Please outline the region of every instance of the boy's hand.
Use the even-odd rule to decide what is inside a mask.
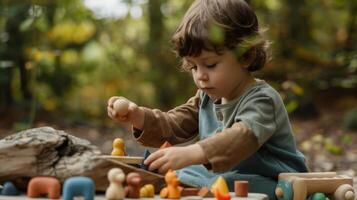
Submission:
[[[108,115],[109,117],[118,122],[131,123],[135,128],[142,129],[144,120],[144,111],[138,106],[134,103],[123,97],[113,96],[108,101],[107,109]]]
[[[197,144],[193,144],[195,145],[191,145],[183,147],[171,147],[158,150],[150,155],[144,162],[144,164],[149,166],[149,170],[152,171],[158,169],[159,173],[164,174],[170,169],[175,170],[183,168],[192,165],[199,164],[203,164],[208,162],[201,147]]]

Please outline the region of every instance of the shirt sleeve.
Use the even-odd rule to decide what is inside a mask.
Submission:
[[[234,123],[231,128],[227,128],[213,136],[200,141],[198,143],[202,148],[205,155],[209,163],[204,166],[209,169],[216,173],[225,172],[231,169],[236,166],[242,161],[257,151],[259,147],[257,139],[250,129],[242,123]]]
[[[273,135],[276,130],[277,126],[276,125],[274,103],[271,97],[263,95],[258,95],[260,96],[255,96],[249,100],[244,105],[238,112],[235,118],[235,122],[241,122],[245,124],[254,134],[258,140],[259,146],[261,146]]]
[[[158,109],[151,109],[143,107],[145,114],[143,130],[139,130],[135,129],[133,131],[134,138],[140,143],[146,146],[159,147],[166,141],[172,144],[177,144],[189,141],[193,138],[198,134],[198,123],[199,97],[199,91],[197,91],[196,95],[188,100],[186,103],[171,110],[167,112],[164,112]]]

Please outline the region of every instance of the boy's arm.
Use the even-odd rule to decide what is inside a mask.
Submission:
[[[157,109],[149,109],[141,106],[145,114],[143,127],[142,131],[134,128],[133,134],[136,140],[146,146],[159,147],[166,141],[170,142],[171,144],[175,144],[185,142],[196,136],[198,132],[198,120],[199,98],[199,91],[197,91],[196,95],[188,100],[188,102],[171,110],[167,112],[163,112]]]
[[[242,122],[238,122],[233,124],[231,128],[228,128],[217,134],[204,140],[199,141],[198,143],[201,147],[209,163],[212,168],[213,172],[224,172],[231,169],[235,166],[240,162],[247,158],[258,150],[259,146],[257,138],[251,130]]]

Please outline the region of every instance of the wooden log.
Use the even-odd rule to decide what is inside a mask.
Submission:
[[[58,178],[62,184],[68,178],[74,176],[87,176],[93,179],[95,183],[97,191],[105,191],[109,183],[107,177],[107,173],[111,168],[118,167],[118,162],[107,159],[97,159],[102,155],[99,149],[88,141],[71,135],[63,131],[54,129],[50,127],[41,127],[22,131],[6,137],[0,140],[0,184],[6,181],[13,181],[20,189],[25,190],[30,179],[37,176],[52,176]],[[155,182],[155,187],[159,188],[163,186],[165,182],[161,175],[141,171],[143,182],[145,184]],[[123,169],[124,171],[131,170],[136,171],[135,167],[128,169]]]

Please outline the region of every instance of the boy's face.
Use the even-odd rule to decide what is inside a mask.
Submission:
[[[190,70],[193,76],[194,81],[197,87],[202,90],[212,98],[216,100],[221,99],[227,101],[231,100],[239,96],[247,86],[248,82],[252,80],[252,76],[250,74],[246,69],[247,65],[239,62],[233,52],[229,51],[224,51],[223,54],[218,54],[212,51],[203,51],[199,56],[193,57],[188,56],[184,58],[190,66]]]

